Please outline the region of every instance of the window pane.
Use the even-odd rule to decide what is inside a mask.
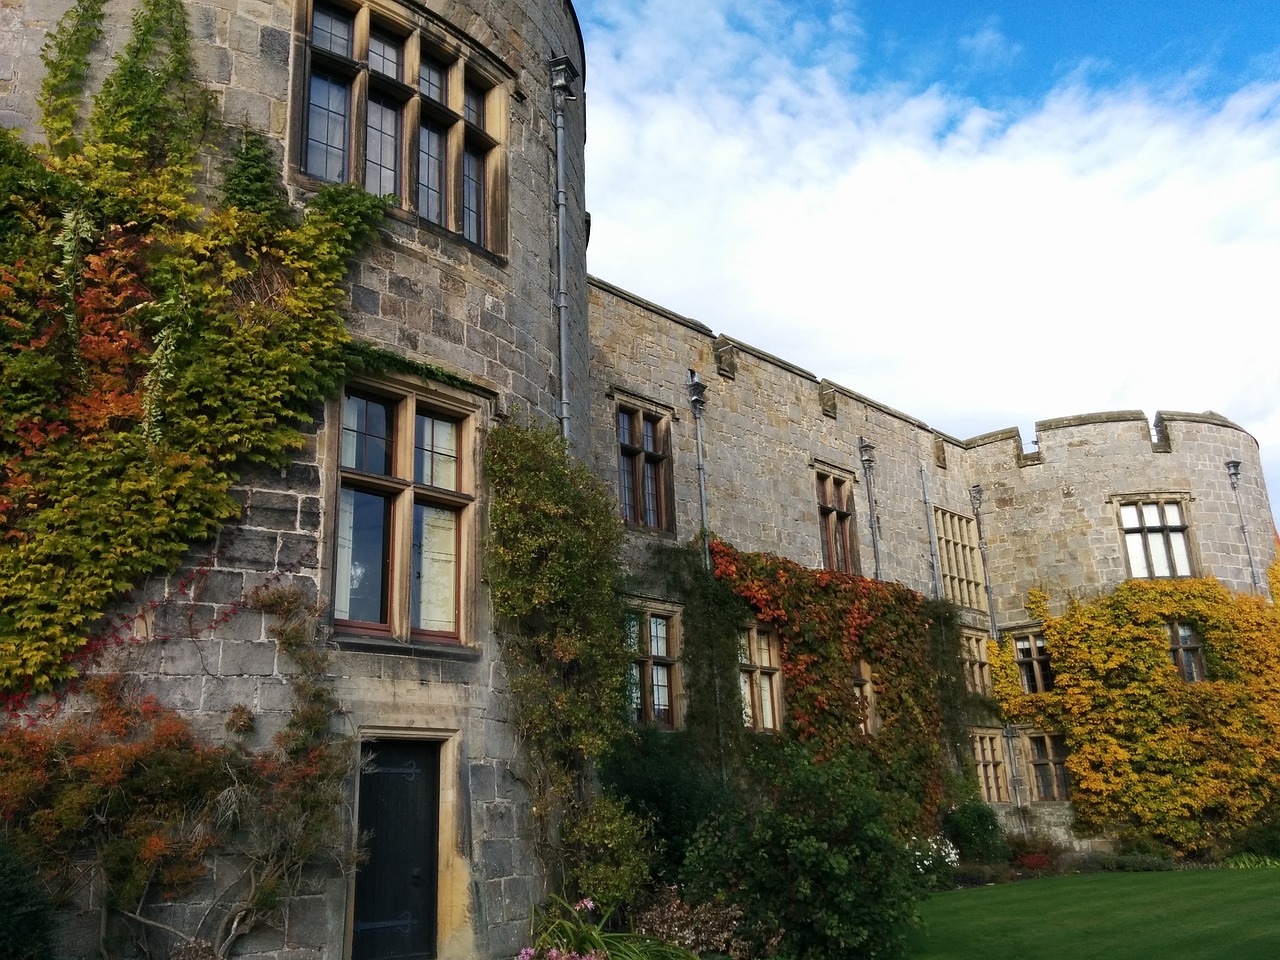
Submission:
[[[1167,525],[1172,526],[1181,526],[1183,522],[1182,520],[1180,504],[1173,502],[1169,502],[1164,505],[1165,516]]]
[[[307,173],[331,182],[347,182],[347,160],[349,139],[350,87],[346,81],[320,72],[313,72],[310,79],[307,124],[307,137],[305,167]]]
[[[366,165],[365,188],[368,192],[380,196],[400,194],[400,149],[401,112],[400,105],[393,100],[376,96],[369,96],[366,135]]]
[[[457,423],[418,413],[415,422],[415,459],[414,482],[451,490],[457,490]]]
[[[776,729],[776,723],[774,705],[774,674],[761,672],[759,678],[761,714],[761,726],[767,730]]]
[[[816,483],[817,489],[818,503],[822,506],[831,506],[831,501],[829,491],[830,479],[828,476],[818,473]]]
[[[1160,507],[1158,503],[1147,503],[1142,505],[1143,521],[1144,525],[1149,528],[1157,527],[1161,526]]]
[[[617,424],[619,443],[628,446],[635,446],[632,436],[632,413],[625,411],[619,411]]]
[[[440,224],[444,222],[444,202],[446,179],[446,137],[444,128],[438,124],[428,123],[420,127],[419,148],[418,216],[431,222]]]
[[[390,523],[390,503],[383,497],[362,491],[343,488],[340,494],[334,590],[335,602],[334,615],[336,619],[378,623],[387,623],[387,599],[386,578]]]
[[[626,641],[628,649],[634,652],[639,652],[640,628],[640,618],[637,614],[631,613],[626,613],[624,621],[624,628]]]
[[[744,725],[750,728],[754,726],[754,721],[752,701],[752,674],[748,671],[744,671],[739,674],[740,684],[740,693],[742,701],[742,715]]]
[[[447,103],[446,88],[446,75],[447,68],[444,63],[428,56],[424,55],[420,67],[419,88],[420,92],[438,102]]]
[[[414,504],[412,562],[410,593],[410,620],[413,629],[452,633],[457,631],[456,601],[457,591],[457,514],[452,510],[425,504]]]
[[[670,693],[670,669],[667,665],[654,663],[651,668],[652,679],[653,718],[655,722],[666,725],[670,724],[672,720]]]
[[[371,70],[397,80],[401,79],[401,54],[400,41],[389,35],[371,30],[369,40],[369,66]]]
[[[838,515],[834,515],[834,523],[835,541],[833,545],[834,553],[834,569],[841,572],[849,572],[848,554],[845,532],[845,522]]]
[[[643,422],[643,447],[646,452],[657,452],[657,445],[654,421],[646,418]]]
[[[352,53],[353,19],[350,14],[332,7],[317,5],[313,17],[312,44],[317,48],[350,58]]]
[[[1168,536],[1173,558],[1173,569],[1176,576],[1191,576],[1188,551],[1185,534],[1181,531],[1171,531]]]
[[[624,521],[628,523],[637,523],[634,483],[635,455],[620,454],[619,461],[619,480],[620,500]]]
[[[649,621],[650,625],[650,655],[656,657],[668,657],[668,618],[657,616],[651,616]]]
[[[659,503],[658,484],[658,464],[652,461],[645,461],[643,468],[644,522],[646,526],[656,528],[660,526],[658,503]]]
[[[757,663],[762,666],[772,667],[777,665],[775,659],[771,642],[772,634],[761,632],[757,638]]]
[[[1121,506],[1121,521],[1124,528],[1129,529],[1137,528],[1140,526],[1138,508],[1136,504],[1126,504]]]
[[[1125,538],[1131,573],[1134,578],[1145,578],[1150,576],[1143,546],[1143,535],[1139,533],[1127,533]]]
[[[483,129],[485,122],[485,92],[478,87],[468,84],[464,89],[464,119]]]
[[[485,158],[483,153],[474,148],[469,147],[464,151],[463,166],[463,235],[465,239],[478,244],[485,243]]]
[[[344,399],[341,462],[342,467],[383,475],[391,474],[393,444],[392,440],[393,410],[390,404],[355,395],[349,395]]]
[[[1151,557],[1151,572],[1153,577],[1167,577],[1171,575],[1171,569],[1167,547],[1163,535],[1156,533],[1147,535],[1147,541]]]
[[[639,722],[643,720],[643,713],[641,695],[641,667],[639,663],[632,662],[628,665],[627,682],[627,690],[628,718],[633,722]]]

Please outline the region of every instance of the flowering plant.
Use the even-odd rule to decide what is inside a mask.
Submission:
[[[519,960],[697,960],[696,955],[682,948],[654,937],[628,932],[611,932],[604,929],[612,915],[612,911],[596,919],[596,905],[592,899],[585,898],[572,904],[553,894],[549,906],[535,920],[536,933],[533,945],[520,951]]]
[[[937,835],[921,838],[912,837],[907,845],[908,852],[915,872],[919,874],[925,886],[929,888],[940,889],[953,886],[953,873],[959,862],[959,850],[947,837]]]

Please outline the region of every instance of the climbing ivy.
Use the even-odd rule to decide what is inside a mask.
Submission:
[[[1027,609],[1044,622],[1043,630],[1056,681],[1050,693],[1023,694],[1012,652],[1006,647],[991,649],[997,696],[1010,720],[1065,734],[1077,825],[1084,830],[1118,829],[1134,836],[1155,840],[1191,855],[1219,849],[1280,795],[1280,612],[1257,596],[1235,595],[1213,579],[1131,580],[1093,601],[1071,600],[1062,616],[1049,616],[1047,596],[1033,593]],[[1191,627],[1202,641],[1207,680],[1185,682],[1171,660],[1168,625],[1175,622]]]
[[[878,759],[882,790],[894,800],[888,812],[900,833],[931,829],[946,802],[955,767],[942,744],[955,736],[950,727],[967,715],[968,702],[960,672],[958,624],[946,604],[932,603],[906,587],[826,570],[814,570],[773,555],[741,552],[721,540],[710,542],[713,574],[749,603],[758,618],[779,630],[788,732],[805,744],[819,760],[833,756],[850,743],[861,744]],[[880,728],[873,737],[862,732],[867,708],[853,680],[860,660],[869,663]]]
[[[20,698],[73,676],[103,615],[141,578],[175,567],[191,544],[209,539],[238,509],[229,492],[241,464],[252,461],[282,464],[303,443],[298,427],[343,375],[349,340],[338,311],[347,259],[379,221],[383,202],[349,186],[326,187],[295,221],[276,203],[278,170],[266,160],[266,142],[252,133],[240,137],[223,206],[207,213],[193,203],[196,154],[208,126],[207,97],[190,76],[187,26],[181,0],[145,0],[135,10],[132,33],[83,121],[78,117],[88,61],[101,37],[102,0],[78,0],[50,35],[44,54],[47,72],[42,101],[48,146],[31,151],[5,129],[0,134],[0,365],[0,695]]]
[[[355,867],[343,807],[355,753],[350,740],[330,734],[330,721],[337,707],[327,674],[331,654],[316,639],[317,610],[298,589],[273,587],[249,597],[248,606],[275,615],[271,631],[282,654],[295,665],[290,677],[291,706],[283,726],[266,749],[250,750],[247,739],[258,719],[245,704],[228,711],[228,741],[217,746],[198,736],[186,719],[121,675],[95,674],[84,682],[84,713],[62,712],[33,727],[12,723],[0,728],[0,815],[8,840],[38,872],[58,902],[65,902],[93,885],[103,917],[100,936],[109,937],[114,918],[140,929],[159,927],[200,949],[189,955],[224,958],[242,937],[266,923],[278,923],[286,901],[308,882],[308,869],[330,861],[348,873]],[[217,894],[206,912],[177,927],[157,920],[155,904],[174,898],[205,877],[216,854],[220,855]],[[103,941],[102,956],[113,953]]]
[[[487,573],[494,612],[507,623],[500,631],[518,728],[527,762],[541,844],[549,867],[562,874],[568,890],[613,904],[630,899],[647,876],[643,826],[616,801],[598,795],[593,779],[594,765],[611,743],[627,736],[623,698],[629,654],[617,588],[622,529],[612,496],[586,465],[570,456],[564,441],[553,428],[507,422],[489,432],[483,466],[489,487],[489,533]]]

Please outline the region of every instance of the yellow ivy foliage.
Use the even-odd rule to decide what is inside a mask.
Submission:
[[[992,644],[991,660],[997,698],[1010,720],[1065,734],[1069,750],[1068,766],[1079,830],[1118,828],[1195,855],[1219,847],[1280,795],[1280,610],[1260,597],[1233,594],[1215,580],[1127,581],[1109,595],[1087,602],[1071,601],[1062,617],[1048,616],[1048,597],[1032,594],[1027,609],[1044,620],[1043,632],[1055,675],[1054,689],[1044,694],[1023,694],[1012,649]],[[1201,639],[1208,680],[1185,683],[1172,662],[1167,623],[1188,624]]]

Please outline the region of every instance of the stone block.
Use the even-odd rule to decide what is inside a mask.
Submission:
[[[228,713],[234,706],[241,705],[253,708],[257,697],[258,683],[256,679],[239,677],[210,677],[205,680],[201,709],[207,712]]]
[[[295,494],[264,491],[252,491],[248,497],[243,512],[241,520],[243,525],[281,531],[293,532],[297,529],[299,499]]]
[[[218,568],[232,568],[260,570],[270,570],[275,569],[279,535],[272,531],[235,526],[225,529],[220,536],[217,562]]]
[[[298,570],[316,568],[319,564],[318,544],[314,536],[303,534],[279,534],[278,564],[282,570]]]
[[[325,946],[328,932],[328,907],[323,896],[308,896],[291,898],[287,908],[285,928],[285,943],[289,948],[306,947],[321,948]]]
[[[218,671],[225,676],[272,676],[276,673],[277,647],[274,642],[223,642],[221,646],[221,654]]]
[[[497,800],[497,772],[491,763],[472,763],[469,767],[470,791],[473,802],[480,802]]]

